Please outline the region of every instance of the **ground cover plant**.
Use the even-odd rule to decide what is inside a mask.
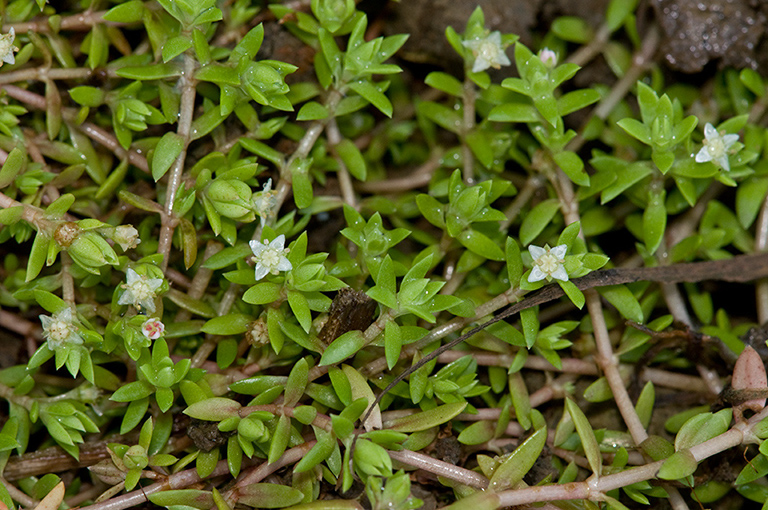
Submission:
[[[768,191],[766,85],[746,56],[743,70],[712,64],[697,86],[664,68],[660,26],[644,23],[650,6],[627,0],[609,0],[597,27],[576,16],[559,16],[526,40],[498,29],[481,7],[444,32],[444,43],[460,66],[417,64],[400,57],[409,35],[385,29],[390,3],[378,10],[346,0],[261,3],[248,0],[152,0],[60,2],[9,0],[3,3],[0,42],[0,325],[0,506],[113,510],[152,506],[176,510],[254,508],[340,509],[495,508],[531,505],[547,508],[735,508],[768,501],[768,391],[765,367],[768,309]],[[579,74],[598,64],[604,75],[585,84]]]

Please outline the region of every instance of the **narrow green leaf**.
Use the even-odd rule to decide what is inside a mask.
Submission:
[[[155,149],[152,161],[152,176],[156,182],[165,175],[173,163],[181,153],[184,147],[184,141],[182,137],[173,132],[168,132],[160,139]]]
[[[489,489],[496,492],[508,489],[515,486],[528,473],[538,459],[546,443],[547,433],[547,428],[541,428],[517,447],[511,455],[500,465],[495,469],[489,483]]]
[[[399,418],[389,421],[389,430],[401,432],[415,432],[425,430],[446,423],[462,412],[467,407],[467,402],[457,402],[442,405],[430,410]]]
[[[229,314],[222,316],[213,318],[205,323],[202,328],[203,332],[216,335],[236,335],[245,333],[250,325],[254,318],[250,316],[242,314]]]
[[[323,366],[336,364],[352,356],[365,345],[365,339],[362,332],[358,330],[354,330],[345,333],[334,340],[326,349],[322,355],[318,366]]]
[[[387,116],[391,118],[393,109],[392,105],[388,98],[375,86],[371,82],[360,80],[362,81],[353,82],[348,85],[354,91],[367,100],[383,113]]]
[[[698,464],[695,458],[688,448],[677,452],[664,462],[657,476],[662,479],[669,480],[676,480],[684,478],[693,474],[696,470]]]
[[[566,398],[566,408],[574,423],[577,432],[580,438],[591,469],[596,476],[600,476],[602,469],[602,456],[592,427],[583,412],[575,402],[569,398]]]

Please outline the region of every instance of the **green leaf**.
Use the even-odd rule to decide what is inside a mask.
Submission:
[[[167,507],[181,505],[196,508],[200,510],[209,510],[213,505],[213,498],[211,493],[207,491],[188,489],[180,490],[169,490],[157,492],[149,495],[150,501],[157,505]]]
[[[172,132],[167,132],[159,141],[155,149],[152,161],[152,176],[156,182],[165,175],[171,166],[181,153],[184,147],[184,141],[182,137]]]
[[[605,23],[610,32],[617,30],[634,11],[639,0],[610,0],[606,14]]]
[[[490,140],[490,136],[489,133],[480,129],[475,129],[468,133],[465,138],[466,142],[479,162],[486,168],[491,168],[495,158],[494,150]]]
[[[602,469],[602,456],[593,430],[589,422],[583,412],[575,402],[569,398],[566,398],[566,409],[573,421],[585,452],[591,469],[596,476],[600,476]]]
[[[192,42],[187,35],[179,35],[169,39],[163,46],[162,53],[163,62],[166,63],[192,47]]]
[[[656,252],[661,243],[666,227],[667,213],[664,201],[666,193],[662,190],[656,193],[650,192],[648,194],[649,201],[643,214],[643,239],[651,255]]]
[[[295,465],[293,472],[298,473],[306,472],[316,466],[330,457],[333,453],[337,444],[336,438],[331,434],[326,432],[321,429],[315,429],[317,442],[307,454],[303,456],[301,460]]]
[[[508,458],[500,465],[495,469],[489,483],[489,489],[496,492],[506,490],[513,487],[518,484],[533,466],[538,459],[546,443],[547,433],[546,426],[538,430],[516,448]]]
[[[584,392],[584,398],[589,402],[597,403],[606,401],[613,398],[612,392],[606,378],[605,377],[601,377],[586,388]]]
[[[768,192],[768,178],[763,177],[759,178],[755,177],[746,180],[740,183],[736,191],[736,211],[740,224],[746,229],[750,227],[755,220],[765,197]]]
[[[389,371],[398,363],[402,345],[402,337],[400,327],[392,320],[386,322],[384,340],[385,344],[385,355]]]
[[[303,105],[297,115],[297,121],[319,120],[328,118],[330,116],[330,112],[326,107],[315,101],[310,101]]]
[[[677,452],[664,462],[657,476],[662,479],[669,480],[678,480],[692,475],[696,470],[698,464],[695,458],[688,448]]]
[[[363,333],[358,330],[354,330],[345,333],[334,340],[326,349],[322,355],[318,366],[323,366],[336,364],[356,354],[365,344],[365,339]]]
[[[493,260],[500,261],[504,260],[504,253],[501,248],[488,237],[477,230],[471,229],[467,229],[461,233],[457,240],[466,248],[472,252],[483,257]]]
[[[308,301],[304,293],[290,289],[287,294],[287,299],[291,309],[304,331],[308,333],[311,326],[312,320],[311,313]]]
[[[511,102],[495,106],[489,114],[488,119],[492,121],[503,122],[512,122],[521,123],[538,122],[540,118],[538,111],[532,104],[515,103]]]
[[[456,402],[442,405],[430,410],[399,418],[394,419],[389,422],[389,430],[401,432],[416,432],[424,430],[446,423],[462,412],[467,407],[467,402]]]
[[[270,483],[255,483],[238,489],[239,495],[238,501],[245,505],[256,508],[283,508],[298,504],[304,499],[304,494],[299,490],[289,486],[285,485]]]
[[[155,64],[146,66],[132,67],[124,67],[116,70],[116,74],[123,78],[135,80],[158,80],[170,78],[178,78],[182,73],[181,67],[175,63],[166,63],[164,64]]]
[[[644,315],[640,304],[637,299],[627,287],[623,285],[614,285],[612,286],[599,287],[597,290],[609,303],[615,307],[624,318],[639,323],[643,323]]]
[[[579,89],[565,94],[558,99],[557,102],[558,111],[559,115],[564,116],[579,110],[596,102],[600,99],[600,95],[595,89]]]
[[[679,451],[685,449],[692,447],[715,437],[723,433],[727,430],[731,420],[732,409],[728,408],[713,414],[708,412],[702,413],[694,416],[685,422],[677,434],[675,440],[675,449]]]
[[[69,307],[67,302],[50,292],[39,289],[33,291],[35,300],[39,305],[51,314],[57,313]]]
[[[284,398],[284,405],[291,407],[296,405],[304,394],[304,391],[308,382],[308,373],[309,369],[306,358],[302,358],[295,364],[290,373],[285,387]]]
[[[154,393],[155,389],[152,385],[144,381],[135,381],[122,386],[114,392],[110,399],[117,402],[130,402],[139,400],[148,396]]]
[[[463,94],[463,86],[459,80],[449,74],[442,72],[430,72],[425,79],[426,84],[436,89],[460,98]]]
[[[282,291],[282,285],[277,283],[267,282],[262,282],[250,287],[243,295],[242,299],[247,303],[258,305],[263,305],[283,300]]]
[[[205,333],[217,335],[237,335],[245,333],[254,319],[250,316],[241,314],[228,314],[223,316],[217,317],[207,321],[203,326],[201,330]]]
[[[144,2],[140,0],[131,0],[119,4],[112,8],[103,15],[103,19],[107,21],[123,23],[136,23],[142,21],[144,10]]]
[[[241,86],[240,76],[236,69],[227,66],[214,63],[210,63],[196,71],[195,78],[199,80],[206,81],[222,85]]]
[[[505,256],[508,278],[512,288],[517,288],[524,271],[523,263],[519,246],[515,240],[508,236],[506,242]]]
[[[392,105],[388,98],[371,83],[367,81],[361,80],[359,81],[350,83],[349,87],[358,94],[367,100],[383,113],[387,116],[391,118],[393,109]]]
[[[547,226],[552,220],[560,208],[560,203],[558,199],[547,199],[536,205],[524,218],[520,230],[519,238],[522,245],[526,246],[536,239],[536,238]]]
[[[350,174],[360,181],[365,181],[367,176],[366,163],[360,151],[355,144],[355,143],[348,139],[344,139],[335,146],[335,149],[347,168]]]
[[[493,421],[483,420],[471,424],[463,430],[462,430],[457,439],[461,444],[470,445],[470,446],[482,444],[492,439],[495,431],[495,424]]]
[[[635,119],[631,118],[626,118],[618,121],[617,124],[629,134],[647,145],[651,145],[651,140],[650,131],[646,125]]]
[[[283,454],[289,442],[291,434],[291,421],[289,417],[285,415],[280,415],[277,426],[275,429],[269,449],[268,462],[271,464],[277,461]],[[259,504],[254,506],[264,507],[264,505]]]
[[[758,97],[762,97],[765,93],[765,85],[760,75],[754,70],[750,68],[745,68],[740,71],[739,78],[742,83],[753,93]]]
[[[590,182],[589,175],[585,172],[583,162],[577,154],[571,151],[563,151],[555,154],[553,158],[557,164],[573,182],[581,186],[589,186]]]
[[[572,16],[563,16],[554,20],[550,28],[553,33],[565,41],[581,44],[587,44],[594,36],[592,29],[583,18]]]
[[[4,188],[13,183],[17,176],[24,172],[26,170],[27,162],[27,158],[26,154],[22,148],[17,146],[9,153],[0,170],[0,189]]]

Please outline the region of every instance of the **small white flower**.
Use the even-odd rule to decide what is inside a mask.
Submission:
[[[3,63],[14,64],[15,62],[14,52],[19,51],[13,44],[15,37],[15,31],[13,27],[11,27],[8,34],[0,35],[0,60],[1,58],[0,67],[2,67]]]
[[[119,244],[123,251],[127,251],[129,249],[136,248],[141,241],[138,236],[139,236],[138,231],[131,225],[122,225],[115,228],[112,240]]]
[[[265,224],[266,220],[272,212],[277,202],[277,191],[271,189],[272,184],[272,180],[270,177],[264,185],[262,191],[254,193],[252,197],[252,201],[254,206],[254,211],[261,219],[261,226]]]
[[[50,349],[52,350],[69,345],[82,345],[84,341],[80,335],[78,327],[74,323],[71,308],[66,308],[50,316],[39,315],[43,328],[43,334],[47,341]]]
[[[246,333],[246,337],[250,344],[257,347],[267,345],[269,342],[269,338],[268,327],[265,320],[260,318],[251,323],[251,329]]]
[[[292,263],[284,256],[289,252],[289,248],[284,248],[285,236],[281,234],[270,243],[251,240],[249,244],[254,254],[253,259],[256,264],[255,269],[255,278],[257,281],[261,279],[269,273],[276,275],[281,271],[287,271],[292,269]]]
[[[145,275],[140,275],[131,268],[126,271],[126,279],[127,283],[121,285],[124,291],[118,301],[118,305],[132,305],[141,311],[142,307],[151,313],[155,311],[155,305],[154,301],[157,289],[162,285],[163,280],[159,278],[150,278]]]
[[[505,48],[502,47],[501,35],[499,31],[494,31],[484,38],[479,38],[462,42],[463,46],[470,49],[473,53],[475,59],[472,72],[478,72],[483,71],[491,67],[498,69],[503,65],[506,66],[511,64],[511,62],[505,53]]]
[[[728,151],[732,145],[738,141],[739,137],[737,134],[721,134],[715,129],[711,123],[707,123],[704,130],[705,136],[704,144],[700,151],[695,155],[695,162],[702,163],[712,161],[726,171],[730,170],[728,155]]]
[[[548,48],[544,48],[539,52],[538,56],[541,61],[547,68],[551,69],[556,66],[558,61],[558,57],[557,53],[553,51]]]
[[[141,328],[142,334],[147,338],[151,340],[155,340],[159,338],[163,335],[165,329],[165,325],[159,319],[155,318],[151,318],[144,322]]]
[[[553,278],[563,281],[568,281],[569,277],[564,267],[564,260],[567,249],[567,245],[564,244],[551,248],[547,245],[543,248],[531,244],[528,249],[533,259],[533,268],[527,280],[532,283],[545,279],[549,282]]]

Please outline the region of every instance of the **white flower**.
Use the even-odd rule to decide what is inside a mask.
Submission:
[[[556,66],[558,61],[558,57],[557,53],[547,48],[543,48],[539,53],[538,56],[541,61],[547,68],[551,69]]]
[[[43,328],[43,334],[48,343],[49,348],[52,350],[69,345],[82,345],[84,340],[80,335],[78,327],[74,323],[71,309],[67,307],[51,316],[39,315]]]
[[[727,153],[731,146],[737,142],[740,137],[736,134],[721,134],[713,127],[711,123],[707,123],[704,130],[705,136],[704,144],[700,151],[695,155],[695,162],[702,163],[712,161],[726,171],[730,170],[728,155]]]
[[[13,27],[11,27],[8,34],[0,35],[0,58],[3,62],[0,62],[0,67],[2,67],[2,63],[14,64],[15,62],[14,52],[19,51],[13,44],[15,37],[15,31]]]
[[[272,180],[270,177],[264,185],[262,191],[254,193],[252,197],[252,201],[254,205],[254,212],[261,217],[261,222],[262,226],[265,224],[266,220],[272,212],[277,202],[277,191],[271,189],[272,184]]]
[[[533,268],[527,280],[532,283],[546,278],[548,282],[553,278],[563,281],[568,281],[569,277],[563,265],[568,246],[564,244],[551,248],[547,245],[543,248],[531,244],[528,249],[533,259]]]
[[[265,320],[260,318],[251,323],[251,329],[246,333],[246,337],[250,344],[256,346],[263,346],[269,344],[269,338],[268,327]]]
[[[253,260],[256,264],[255,269],[255,278],[257,281],[261,279],[269,273],[277,275],[280,271],[287,271],[292,269],[292,264],[285,256],[290,250],[284,247],[285,236],[281,234],[270,243],[262,242],[255,240],[251,240],[249,244],[254,254]]]
[[[503,65],[510,65],[511,63],[505,52],[505,48],[502,47],[501,35],[499,31],[494,31],[484,38],[479,38],[462,42],[463,46],[470,49],[473,53],[475,59],[472,72],[478,72],[483,71],[491,67],[498,69]]]
[[[147,338],[151,340],[155,340],[159,338],[163,335],[165,328],[164,324],[160,320],[156,318],[151,318],[144,322],[141,328],[142,334]]]
[[[131,225],[122,225],[115,228],[114,233],[112,238],[114,242],[118,243],[121,247],[123,251],[127,251],[129,249],[136,248],[141,241],[138,236],[138,231]]]
[[[150,278],[145,275],[140,275],[130,268],[126,272],[126,283],[120,286],[125,289],[118,301],[118,305],[132,305],[140,310],[144,308],[151,313],[155,311],[155,305],[154,301],[157,289],[162,285],[163,280],[159,278]]]

